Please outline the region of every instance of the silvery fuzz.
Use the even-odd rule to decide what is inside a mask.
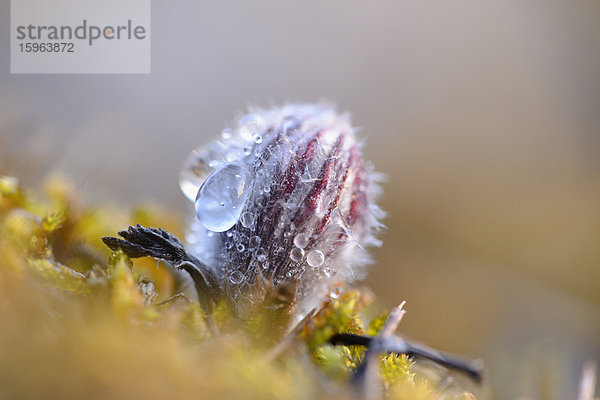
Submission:
[[[365,248],[379,243],[374,234],[382,227],[379,221],[383,214],[375,202],[379,192],[377,175],[362,157],[361,145],[347,114],[339,115],[332,106],[321,104],[292,104],[270,109],[255,109],[224,130],[218,140],[195,149],[186,160],[180,175],[180,186],[184,195],[194,204],[195,215],[190,224],[185,245],[170,233],[155,228],[133,227],[119,233],[124,239],[109,237],[102,239],[113,249],[122,248],[129,257],[149,256],[164,260],[171,265],[188,272],[194,282],[200,303],[208,312],[219,299],[225,297],[237,306],[260,301],[252,294],[258,285],[291,288],[293,300],[303,305],[299,310],[313,305],[336,284],[348,283],[364,277],[364,269],[370,260]]]
[[[364,247],[379,244],[374,236],[382,213],[374,202],[379,191],[371,165],[363,160],[359,141],[347,115],[341,115],[328,105],[285,105],[267,110],[256,109],[222,132],[220,140],[195,149],[186,161],[180,175],[180,186],[186,197],[194,203],[196,215],[186,238],[189,250],[215,272],[220,282],[236,297],[245,293],[244,288],[254,285],[258,274],[277,285],[292,281],[297,283],[299,299],[325,290],[335,281],[351,281],[364,277],[364,268],[369,260]]]

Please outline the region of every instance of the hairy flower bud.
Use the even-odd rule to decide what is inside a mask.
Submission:
[[[360,146],[347,116],[338,114],[331,107],[324,105],[288,105],[268,110],[256,110],[242,118],[233,129],[225,129],[220,140],[194,150],[187,160],[181,173],[180,184],[183,193],[194,203],[197,217],[191,225],[187,240],[190,251],[217,274],[220,280],[234,296],[251,287],[259,274],[276,285],[291,282],[297,285],[300,298],[317,289],[327,288],[334,280],[352,281],[363,277],[363,268],[369,259],[363,247],[378,244],[374,236],[382,213],[374,203],[378,190],[370,164],[365,163],[361,156]]]

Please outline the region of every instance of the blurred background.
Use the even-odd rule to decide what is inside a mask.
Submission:
[[[374,252],[377,260],[366,283],[386,308],[406,299],[408,312],[400,331],[437,348],[486,360],[490,377],[489,395],[498,399],[575,399],[583,360],[600,358],[600,1],[420,1],[320,2],[238,1],[152,2],[152,73],[148,75],[9,75],[9,0],[0,0],[0,55],[0,173],[15,175],[33,189],[50,174],[63,174],[75,182],[89,204],[113,203],[126,207],[148,199],[188,216],[189,206],[178,188],[178,171],[190,149],[213,138],[251,103],[266,106],[289,101],[329,100],[351,114],[367,140],[366,155],[387,178],[381,203],[388,214],[383,247]]]

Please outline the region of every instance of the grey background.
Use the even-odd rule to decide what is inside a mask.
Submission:
[[[225,124],[249,104],[269,105],[289,101],[331,100],[352,113],[367,140],[366,154],[388,178],[382,203],[389,214],[384,241],[367,283],[386,307],[407,299],[409,312],[400,330],[433,346],[486,360],[492,377],[492,392],[498,398],[574,398],[582,360],[600,357],[600,19],[600,4],[596,1],[367,1],[290,2],[272,1],[152,2],[152,75],[116,75],[21,76],[9,74],[8,0],[0,0],[0,20],[4,33],[0,39],[0,172],[15,174],[34,189],[47,174],[62,173],[77,182],[88,203],[112,202],[123,207],[148,198],[185,214],[188,207],[176,184],[183,157],[195,146],[215,137]]]

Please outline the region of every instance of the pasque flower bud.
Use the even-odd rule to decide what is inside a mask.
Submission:
[[[234,296],[253,286],[259,274],[276,285],[291,282],[296,283],[300,298],[317,289],[326,288],[335,280],[351,281],[363,277],[365,265],[369,260],[364,247],[379,244],[373,235],[380,226],[381,210],[374,204],[379,189],[371,165],[363,160],[360,145],[347,115],[339,115],[332,107],[325,105],[288,105],[267,110],[256,110],[242,118],[230,129],[225,129],[218,141],[194,150],[185,163],[180,178],[181,190],[195,206],[196,215],[187,237],[187,249],[216,273],[217,278]]]

